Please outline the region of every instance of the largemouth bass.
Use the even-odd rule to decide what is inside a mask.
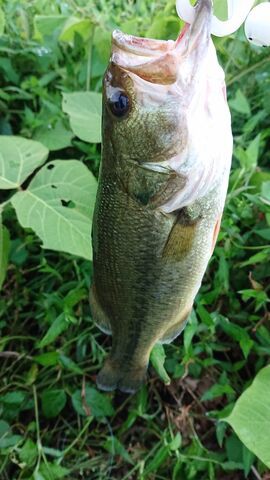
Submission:
[[[223,69],[218,64],[215,48],[210,36],[212,0],[202,0],[197,3],[194,24],[186,25],[176,41],[161,41],[131,36],[118,31],[113,31],[111,59],[103,82],[103,128],[102,157],[93,226],[93,260],[94,268],[93,285],[90,295],[91,308],[94,320],[105,333],[112,334],[112,349],[97,379],[97,385],[104,390],[119,389],[124,392],[135,392],[144,380],[152,348],[157,342],[170,343],[184,328],[216,242],[226,195],[232,152],[231,118],[227,103]]]

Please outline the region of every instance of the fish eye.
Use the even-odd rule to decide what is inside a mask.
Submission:
[[[125,116],[129,110],[130,108],[130,102],[129,98],[125,93],[125,92],[119,90],[115,92],[114,91],[109,100],[109,107],[113,115],[119,118],[121,118]]]

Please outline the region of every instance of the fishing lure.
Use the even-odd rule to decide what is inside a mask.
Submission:
[[[270,2],[265,2],[261,3],[252,9],[252,8],[256,0],[227,0],[228,20],[222,21],[212,14],[211,29],[211,34],[221,37],[229,35],[233,33],[245,22],[245,33],[249,42],[262,47],[270,46]],[[176,7],[179,17],[191,25],[194,20],[195,14],[195,8],[191,5],[189,0],[176,0]]]

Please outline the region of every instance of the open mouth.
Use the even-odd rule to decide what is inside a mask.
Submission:
[[[138,37],[126,34],[118,30],[114,30],[112,38],[112,53],[111,60],[112,64],[116,65],[127,71],[135,74],[148,82],[166,85],[176,83],[178,75],[180,62],[184,58],[200,44],[204,44],[206,39],[207,43],[210,37],[210,30],[212,9],[210,0],[199,1],[196,11],[195,19],[192,25],[186,24],[180,33],[176,41],[170,40],[165,41]]]
[[[144,38],[125,34],[118,30],[114,30],[112,40],[112,54],[111,61],[122,68],[137,75],[143,79],[152,83],[166,84],[170,84],[175,82],[177,78],[177,66],[179,62],[179,44],[180,40],[184,35],[182,32],[176,41],[170,40],[166,41]],[[185,32],[189,28],[186,25]]]

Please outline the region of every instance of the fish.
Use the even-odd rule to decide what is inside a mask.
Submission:
[[[171,343],[182,331],[187,321],[217,239],[227,191],[232,154],[231,117],[227,102],[224,72],[218,62],[211,34],[212,0],[199,0],[196,5],[194,23],[185,25],[176,40],[158,40],[132,36],[117,30],[113,32],[111,57],[103,79],[102,153],[92,232],[93,256],[93,279],[90,295],[90,305],[94,321],[104,333],[112,335],[112,348],[96,378],[98,388],[107,391],[119,390],[126,393],[135,393],[146,380],[150,354],[156,343]]]

